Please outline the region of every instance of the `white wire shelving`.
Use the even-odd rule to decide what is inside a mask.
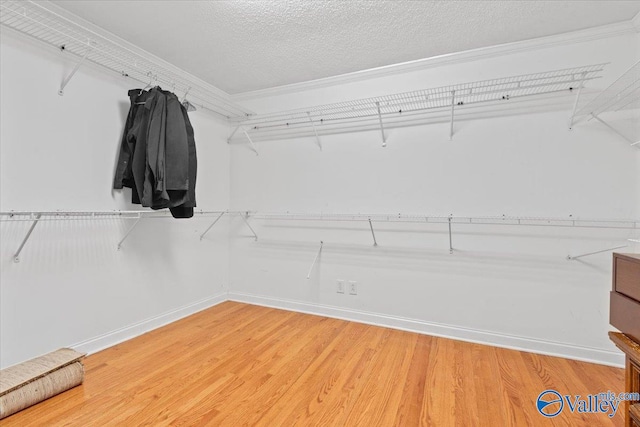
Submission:
[[[635,141],[624,134],[600,117],[601,114],[607,112],[617,112],[628,109],[636,109],[640,108],[640,60],[632,66],[615,81],[584,106],[575,112],[571,119],[571,123],[578,123],[583,120],[588,120],[595,119],[628,142],[633,146],[640,148],[640,140]]]
[[[105,32],[100,32],[68,18],[57,12],[55,7],[46,2],[3,0],[0,4],[0,25],[34,38],[48,45],[59,48],[63,53],[74,56],[78,61],[75,67],[62,82],[59,91],[60,96],[64,93],[64,89],[84,61],[89,61],[121,75],[137,81],[142,84],[162,85],[164,89],[171,90],[179,96],[188,97],[192,104],[209,110],[227,118],[238,117],[245,117],[252,112],[231,101],[230,96],[221,90],[184,71]]]
[[[492,216],[474,216],[403,214],[323,213],[261,212],[247,211],[214,211],[194,210],[194,216],[213,217],[214,221],[200,234],[200,241],[223,216],[240,217],[257,242],[258,236],[248,220],[271,221],[312,221],[335,222],[363,222],[368,224],[373,240],[373,245],[378,246],[373,223],[415,223],[448,225],[449,251],[453,254],[453,225],[487,225],[541,227],[564,227],[627,230],[640,230],[640,219],[589,219],[566,217]],[[0,222],[15,222],[26,221],[32,223],[13,257],[15,263],[20,261],[19,255],[39,222],[50,221],[93,221],[111,219],[136,220],[118,243],[117,248],[121,249],[122,245],[142,219],[173,218],[167,210],[155,211],[150,210],[132,211],[123,211],[18,211],[0,212]],[[623,248],[627,245],[579,255],[566,257],[571,260],[595,254]],[[320,252],[324,242],[320,242]],[[636,239],[627,239],[633,243]]]
[[[171,218],[170,211],[166,210],[123,210],[101,211],[6,211],[0,212],[0,222],[33,221],[37,216],[41,216],[40,221],[87,220],[87,221],[105,219],[127,219],[150,218]],[[226,211],[216,211],[194,210],[194,216],[212,216]]]
[[[229,138],[229,142],[238,142],[246,138],[252,145],[254,140],[267,140],[304,135],[315,136],[318,145],[322,148],[319,135],[333,133],[340,125],[361,124],[374,126],[380,129],[383,147],[386,143],[385,128],[410,125],[424,120],[429,117],[438,117],[440,121],[450,121],[449,138],[453,137],[454,121],[459,110],[491,104],[503,104],[521,98],[564,92],[569,95],[578,92],[586,82],[599,78],[606,64],[595,64],[585,66],[453,85],[369,98],[266,114],[260,114],[249,117],[238,117],[229,119],[235,129]]]
[[[117,210],[113,211],[16,211],[0,212],[0,222],[32,222],[20,245],[13,255],[13,259],[16,263],[20,262],[20,254],[32,234],[38,223],[49,221],[93,221],[115,219],[136,220],[117,244],[117,249],[120,250],[123,244],[142,219],[149,219],[172,218],[170,212],[166,210],[155,211],[151,210],[129,211],[126,210],[122,211]],[[240,216],[257,241],[257,235],[246,219],[250,212],[230,211],[214,211],[194,210],[194,216],[207,217],[216,217],[213,221],[200,236],[201,241],[211,229],[224,215],[231,216]]]
[[[607,228],[612,229],[623,229],[640,230],[640,219],[584,219],[569,217],[540,217],[518,216],[472,216],[404,214],[374,214],[324,213],[254,212],[250,215],[252,219],[266,220],[313,221],[327,221],[338,222],[342,221],[361,222],[396,222],[419,223],[444,223],[478,225],[542,226],[547,227]]]
[[[449,254],[454,254],[453,235],[453,225],[486,225],[509,226],[542,227],[558,227],[581,228],[627,230],[640,230],[640,219],[582,219],[571,217],[539,217],[517,216],[472,216],[401,214],[380,214],[304,213],[277,212],[273,213],[254,213],[250,216],[255,220],[300,221],[355,222],[361,222],[368,223],[374,246],[379,246],[374,229],[374,223],[392,223],[397,222],[406,223],[443,224],[448,227]],[[620,249],[627,247],[629,243],[592,252],[576,255],[568,255],[566,260],[574,260],[584,257]],[[318,255],[321,251],[325,242],[321,241]],[[636,239],[626,239],[630,242],[636,242]]]

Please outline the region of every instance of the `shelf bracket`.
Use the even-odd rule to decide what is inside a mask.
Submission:
[[[240,125],[238,125],[233,131],[227,139],[227,140],[228,145],[235,134],[240,128]]]
[[[38,222],[41,217],[41,214],[37,214],[30,227],[22,242],[13,257],[13,259],[15,263],[19,263],[21,261],[20,260],[19,256],[21,252],[33,231]]]
[[[374,246],[378,246],[375,235],[374,230],[373,228],[371,219],[369,218],[368,220],[370,227],[374,243]]]
[[[607,123],[599,117],[596,115],[592,113],[591,116],[602,124],[621,137],[633,146],[634,145],[638,143],[636,142],[635,142],[620,132],[612,126]]]
[[[379,120],[380,127],[382,138],[383,144],[382,142],[382,147],[386,147],[387,146],[386,141],[386,137],[384,132],[384,128],[382,119],[380,107],[380,103],[376,102],[377,111]]]
[[[310,279],[311,274],[316,263],[321,253],[323,246],[323,241],[320,241],[320,246],[318,251],[313,261],[307,276],[307,279]]]
[[[79,60],[73,69],[69,74],[62,82],[59,89],[58,94],[61,96],[65,95],[64,94],[64,89],[71,79],[73,77],[80,67],[85,60],[92,49],[91,47],[88,47],[81,59]]]
[[[584,257],[601,253],[615,250],[627,247],[629,245],[621,245],[623,246],[619,246],[602,250],[597,251],[583,254],[575,256],[568,255],[566,260],[575,260]]]
[[[455,90],[452,90],[451,93],[452,98],[451,105],[451,110],[450,127],[450,131],[449,140],[453,140],[452,139],[454,132],[454,118],[455,98]]]
[[[247,212],[246,215],[239,214],[248,228],[250,229],[254,236],[255,241],[259,240],[258,239],[258,237],[256,233],[247,220],[248,216],[249,216]]]
[[[200,237],[200,240],[203,240],[204,237],[209,231],[221,218],[225,213],[226,212],[222,212],[212,223],[202,234]]]
[[[576,95],[573,106],[572,111],[569,122],[569,129],[571,130],[574,124],[575,115],[577,108],[579,100],[583,86],[586,75],[587,74],[583,72],[582,74],[581,72],[581,78]]]
[[[449,242],[449,246],[450,254],[453,254],[452,237],[452,228],[451,224],[452,218],[450,215],[448,218],[448,230]]]
[[[307,114],[312,125],[316,140],[317,144],[319,147],[320,151],[322,151],[322,146],[321,141],[317,132],[317,130],[315,124],[312,119],[311,116],[310,112],[307,112]]]
[[[243,127],[242,130],[245,135],[249,141],[252,147],[252,148],[256,155],[260,155],[259,154],[256,148],[254,143],[247,132]]]
[[[117,249],[120,250],[124,241],[125,241],[138,224],[142,218],[140,214],[138,214],[136,222],[133,224],[124,236],[120,241],[117,246]]]

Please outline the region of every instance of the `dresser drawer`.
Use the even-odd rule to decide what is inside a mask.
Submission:
[[[610,292],[610,323],[622,332],[638,342],[640,342],[640,302],[634,300],[616,292]]]
[[[640,302],[640,260],[618,256],[613,259],[615,260],[614,269],[614,290],[619,293],[623,294],[628,297]]]

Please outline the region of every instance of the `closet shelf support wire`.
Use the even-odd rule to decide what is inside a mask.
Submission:
[[[240,128],[240,126],[236,126],[235,128],[230,135],[227,140],[228,145],[235,134]]]
[[[323,241],[320,241],[320,246],[318,251],[313,261],[307,276],[307,279],[310,279],[311,274],[316,263],[322,251],[323,247]]]
[[[136,227],[139,223],[143,216],[139,215],[138,216],[135,222],[129,229],[122,239],[118,242],[117,249],[120,250],[124,241],[126,240],[131,233]]]
[[[575,260],[584,257],[592,255],[598,254],[628,247],[628,245],[621,245],[623,246],[619,246],[615,247],[588,253],[583,254],[575,256],[568,255],[566,260]]]
[[[222,217],[225,213],[226,212],[222,212],[202,234],[201,233],[200,240],[203,240],[204,237],[211,229]]]
[[[244,216],[241,212],[240,216],[243,220],[246,225],[254,235],[254,240],[256,241],[258,240],[258,236],[254,230],[249,223],[247,219],[249,217],[249,213],[247,212]]]
[[[307,114],[312,125],[316,140],[317,144],[319,147],[320,151],[322,151],[322,145],[319,137],[317,131],[315,124],[312,119],[311,114],[310,112],[307,112]]]
[[[451,110],[450,123],[450,127],[449,140],[452,140],[453,135],[454,131],[454,119],[455,99],[455,90],[451,90]]]
[[[586,76],[586,73],[581,73],[582,77],[580,81],[574,102],[571,115],[569,121],[569,129],[571,130],[574,124],[574,120],[576,111],[579,101],[582,89],[584,85],[584,81]]]
[[[87,45],[89,45],[81,59],[78,61],[73,69],[69,74],[62,82],[59,89],[58,94],[63,97],[64,93],[64,89],[78,70],[81,66],[87,57],[89,53],[92,49],[90,40]],[[63,50],[64,48],[64,44],[61,48]]]
[[[633,142],[633,140],[627,137],[615,128],[602,119],[596,115],[595,114],[591,114],[592,118],[593,118],[599,122],[626,141],[632,146],[636,145],[637,144]]]
[[[376,102],[377,111],[379,122],[382,139],[382,147],[386,147],[386,137],[384,132],[384,128],[382,118],[380,107],[380,102]]]
[[[41,215],[37,214],[30,227],[28,231],[16,252],[15,253],[13,257],[14,262],[16,263],[20,262],[20,260],[19,256],[21,252],[32,233],[37,224],[41,217]]]
[[[448,228],[449,246],[449,253],[452,254],[453,254],[452,235],[452,227],[451,223],[452,217],[449,217],[448,220]]]
[[[375,235],[374,230],[373,228],[371,219],[369,218],[368,222],[370,227],[374,243],[373,247],[374,246],[378,246]]]
[[[253,141],[246,130],[243,127],[242,129],[243,133],[244,133],[248,140],[252,148],[256,155],[260,155],[259,154],[255,145]]]

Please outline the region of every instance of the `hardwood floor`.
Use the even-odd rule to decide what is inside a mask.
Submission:
[[[321,317],[231,302],[224,303],[86,358],[85,384],[0,421],[1,426],[71,425],[76,426],[200,425],[229,426],[259,425],[264,426],[542,426],[604,426],[625,424],[620,409],[612,420],[605,414],[573,414],[567,408],[555,418],[543,418],[536,409],[536,398],[545,389],[554,389],[563,394],[582,395],[624,390],[623,370],[609,367],[446,339]]]

